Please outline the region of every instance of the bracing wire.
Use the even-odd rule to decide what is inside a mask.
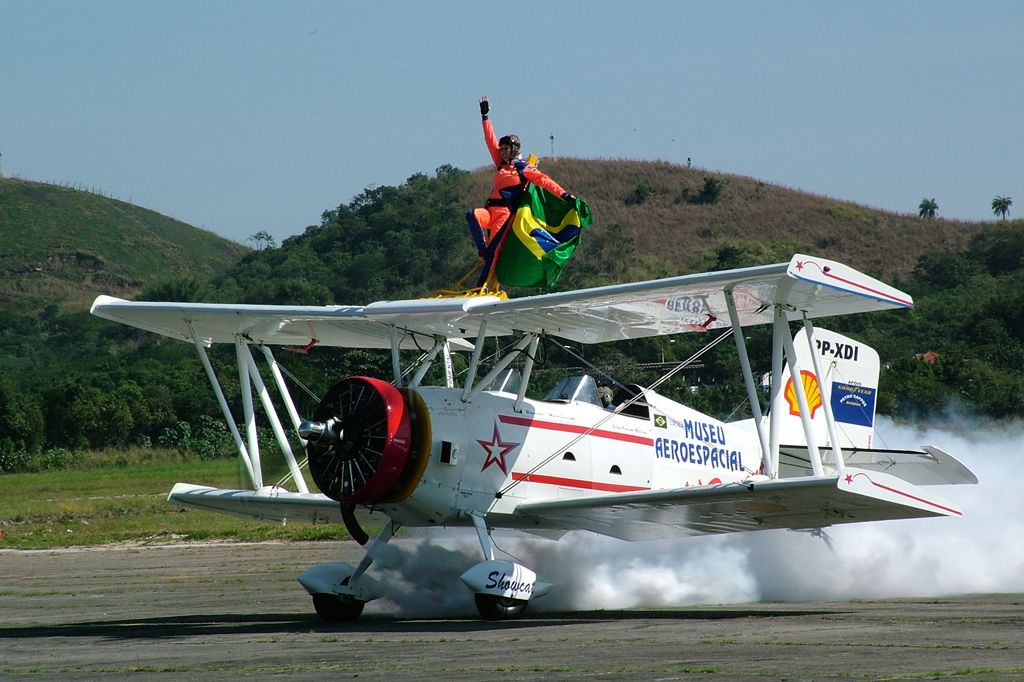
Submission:
[[[558,457],[562,452],[572,447],[581,440],[596,431],[616,414],[643,397],[646,391],[653,390],[687,367],[713,348],[733,332],[729,329],[725,329],[721,334],[642,391],[632,397],[593,425],[589,427],[529,470],[518,480],[514,481],[496,493],[496,497],[501,497],[509,492],[522,482],[528,481],[529,477]]]

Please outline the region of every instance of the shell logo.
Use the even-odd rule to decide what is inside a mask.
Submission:
[[[801,370],[800,374],[810,414],[810,418],[813,419],[817,409],[822,406],[823,402],[820,385],[814,373],[806,370]],[[790,414],[794,416],[799,416],[799,406],[794,387],[792,377],[790,377],[784,391],[784,397],[789,406]]]

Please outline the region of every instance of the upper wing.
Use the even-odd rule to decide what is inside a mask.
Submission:
[[[913,306],[910,296],[842,264],[798,254],[788,263],[698,274],[507,300],[485,297],[385,301],[363,306],[274,306],[135,302],[100,296],[91,307],[95,315],[179,339],[191,340],[190,325],[206,343],[233,342],[237,334],[264,344],[306,345],[312,338],[322,345],[353,347],[389,347],[393,332],[402,336],[403,348],[424,347],[424,337],[475,338],[484,322],[488,336],[528,332],[546,333],[587,344],[711,329],[730,326],[725,293],[732,293],[741,326],[772,322],[774,305],[782,305],[791,319],[813,318]]]
[[[236,336],[241,335],[256,343],[271,345],[307,345],[314,339],[318,345],[352,348],[390,348],[395,316],[394,308],[404,309],[412,307],[416,310],[415,318],[422,321],[398,329],[402,347],[411,349],[429,347],[431,337],[449,330],[467,316],[467,309],[475,304],[499,300],[493,297],[450,299],[431,299],[403,302],[385,302],[362,306],[301,306],[185,303],[129,301],[108,296],[98,296],[91,308],[91,313],[100,317],[180,340],[192,341],[191,327],[203,343],[234,343]],[[445,320],[441,326],[431,320]],[[429,338],[415,338],[418,333]],[[463,336],[467,334],[448,334],[448,336]]]
[[[510,300],[472,308],[474,312],[488,321],[487,332],[521,330],[540,331],[583,343],[593,343],[706,330],[730,326],[725,293],[731,292],[741,326],[771,323],[775,304],[783,306],[789,319],[814,318],[913,306],[909,295],[839,263],[797,254],[788,263],[690,275]]]
[[[936,516],[963,516],[956,506],[899,479],[880,472],[847,468],[843,478],[813,477],[737,483],[681,489],[623,493],[525,503],[516,508],[516,515],[545,527],[578,528],[629,540],[653,539],[683,535],[715,534],[770,529],[809,529],[844,523]]]

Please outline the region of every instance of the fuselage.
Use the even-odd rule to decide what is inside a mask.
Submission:
[[[473,513],[485,514],[490,526],[520,527],[525,521],[512,513],[518,504],[527,501],[708,485],[743,480],[760,468],[761,456],[756,437],[648,390],[641,400],[613,411],[587,401],[547,401],[524,399],[517,412],[515,393],[483,391],[470,402],[463,402],[461,389],[427,387],[416,389],[426,408],[431,442],[429,459],[416,487],[406,499],[375,506],[403,525],[466,525]]]

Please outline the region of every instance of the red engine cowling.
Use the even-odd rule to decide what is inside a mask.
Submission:
[[[299,430],[307,440],[307,452],[310,472],[317,486],[325,495],[341,502],[368,505],[388,500],[407,486],[410,470],[415,470],[413,412],[404,394],[389,383],[368,377],[349,377],[331,387],[314,412],[313,421],[304,423]]]

